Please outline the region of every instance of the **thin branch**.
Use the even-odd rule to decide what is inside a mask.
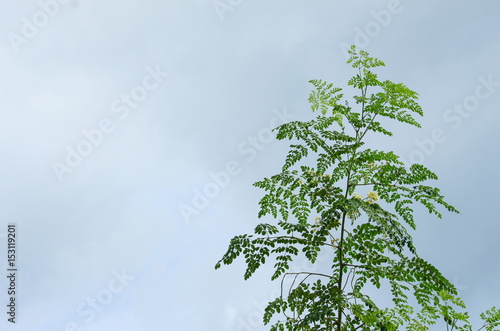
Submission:
[[[310,276],[316,275],[317,276],[323,276],[328,278],[332,278],[333,276],[334,275],[329,275],[320,273],[308,272],[291,272],[287,273],[283,276],[290,275],[297,275],[297,276],[301,274],[308,274],[308,278]]]

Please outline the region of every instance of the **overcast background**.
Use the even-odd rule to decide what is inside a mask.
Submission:
[[[263,330],[261,305],[275,297],[279,283],[270,281],[272,263],[244,282],[242,261],[215,271],[214,267],[234,235],[251,232],[257,223],[258,202],[263,192],[251,186],[253,182],[278,172],[289,144],[269,139],[269,126],[296,119],[309,119],[313,116],[307,102],[311,79],[324,79],[343,87],[353,71],[346,65],[342,45],[356,44],[387,63],[380,73],[381,78],[404,83],[419,93],[425,116],[420,130],[398,125],[392,127],[398,136],[392,139],[370,138],[411,161],[424,163],[441,177],[437,185],[461,213],[439,220],[418,209],[418,228],[414,235],[421,256],[433,263],[458,287],[478,328],[477,314],[494,305],[499,305],[499,186],[498,125],[500,118],[499,18],[500,4],[496,1],[440,1],[228,0],[110,1],[80,0],[0,1],[0,158],[0,259],[6,276],[6,224],[17,223],[18,235],[17,324],[7,322],[6,305],[8,301],[6,277],[0,284],[0,329],[54,331]],[[211,175],[227,169],[233,171],[227,184],[218,187]],[[121,101],[122,96],[135,92],[136,103]],[[196,194],[205,190],[212,196],[204,200]],[[86,156],[67,156],[79,148]],[[83,133],[94,132],[93,145]],[[430,144],[434,130],[439,141]],[[95,133],[100,126],[109,132]]]

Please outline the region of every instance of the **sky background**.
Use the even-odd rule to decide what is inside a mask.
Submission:
[[[413,233],[420,255],[438,267],[459,289],[478,328],[477,315],[500,302],[498,251],[500,226],[498,213],[500,76],[499,2],[489,0],[467,1],[365,1],[231,0],[107,1],[78,0],[0,1],[0,158],[0,264],[6,276],[6,224],[18,223],[17,324],[7,322],[7,281],[0,282],[1,329],[53,331],[266,330],[261,322],[263,305],[276,296],[279,284],[270,280],[272,265],[266,266],[248,281],[243,281],[244,265],[240,260],[215,272],[214,265],[222,257],[232,236],[251,232],[256,224],[260,191],[251,184],[279,171],[289,144],[269,137],[270,126],[313,116],[307,101],[311,79],[323,79],[343,87],[354,72],[345,63],[343,45],[354,44],[387,63],[379,72],[381,78],[404,83],[419,93],[424,113],[421,130],[397,124],[391,126],[396,136],[390,139],[372,136],[370,142],[396,152],[410,162],[421,162],[440,175],[437,185],[461,214],[446,214],[442,221],[417,209],[417,231]],[[189,218],[181,213],[181,207],[191,206]],[[208,189],[210,197],[203,201],[198,194]],[[79,150],[85,155],[78,157],[73,154]],[[220,171],[231,172],[226,179]],[[299,261],[296,267],[309,267]],[[218,176],[226,181],[216,184]]]

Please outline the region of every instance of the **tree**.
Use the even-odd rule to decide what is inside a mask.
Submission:
[[[275,257],[273,281],[281,277],[283,293],[266,307],[264,318],[265,325],[275,321],[270,330],[428,330],[429,326],[439,321],[445,324],[448,330],[472,330],[464,302],[458,297],[456,288],[432,265],[418,255],[408,228],[417,229],[412,208],[415,203],[423,205],[430,213],[442,218],[441,209],[458,212],[453,206],[447,203],[437,187],[430,186],[428,182],[437,179],[437,175],[421,164],[405,165],[395,153],[368,148],[364,141],[369,133],[393,135],[380,121],[392,120],[419,127],[414,115],[423,116],[423,111],[417,102],[418,94],[402,84],[379,79],[372,69],[386,64],[353,46],[348,61],[357,72],[347,83],[357,91],[354,99],[357,111],[347,102],[343,103],[341,89],[321,80],[310,80],[314,88],[309,97],[312,110],[321,112],[311,121],[293,121],[277,127],[277,139],[293,141],[280,173],[253,184],[267,192],[260,202],[259,218],[268,215],[278,219],[277,225],[263,223],[257,225],[253,235],[238,235],[231,240],[227,251],[214,268],[230,264],[239,256],[243,254],[247,265],[243,278],[248,279],[271,256]],[[302,252],[311,263],[315,263],[321,250],[331,250],[333,258],[329,273],[311,272],[287,272],[290,262]],[[485,323],[482,327],[489,331],[500,324],[500,311],[494,307],[481,315]],[[374,290],[392,299],[391,304],[382,306],[378,295],[370,295]],[[283,288],[283,282],[288,276],[294,279],[287,292]],[[281,321],[276,318],[278,312],[285,317]]]

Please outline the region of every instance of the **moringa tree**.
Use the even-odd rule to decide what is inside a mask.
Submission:
[[[416,229],[412,207],[414,203],[422,204],[430,213],[442,218],[439,208],[454,212],[459,212],[444,200],[439,189],[428,185],[429,180],[436,180],[438,176],[422,165],[416,164],[406,167],[394,152],[371,149],[364,145],[368,133],[393,134],[380,123],[384,118],[420,127],[413,115],[424,115],[417,101],[418,94],[402,84],[379,80],[372,68],[384,66],[383,62],[352,46],[349,62],[357,72],[348,82],[358,93],[354,96],[355,108],[342,101],[341,89],[321,80],[311,80],[314,88],[309,97],[312,110],[322,113],[309,121],[293,121],[277,127],[277,138],[293,140],[292,145],[280,173],[253,184],[267,192],[260,202],[259,218],[269,214],[278,219],[277,224],[258,224],[253,235],[238,235],[231,240],[227,251],[214,268],[230,264],[242,254],[248,264],[243,278],[248,279],[271,256],[275,257],[273,281],[281,277],[282,294],[266,307],[263,323],[268,324],[273,321],[270,331],[287,330],[428,330],[429,326],[441,321],[450,330],[472,330],[468,315],[455,287],[432,265],[419,256],[407,228]],[[301,252],[313,264],[322,250],[332,250],[332,260],[327,272],[288,272],[290,262]],[[493,308],[481,315],[484,321],[482,328],[490,331],[500,324],[500,310]],[[283,282],[289,276],[294,281],[286,290],[283,286]],[[389,304],[381,304],[380,296],[392,298]]]

